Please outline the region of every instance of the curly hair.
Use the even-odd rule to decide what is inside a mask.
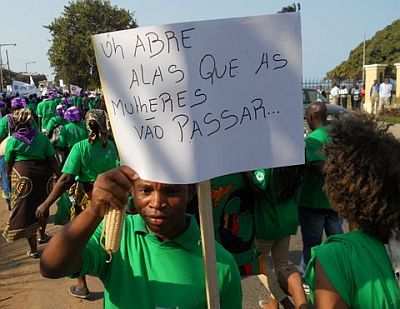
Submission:
[[[376,121],[373,117],[361,114],[347,117],[332,124],[330,133],[332,140],[324,149],[327,159],[324,166],[325,178],[325,190],[334,208],[344,218],[358,225],[361,230],[386,242],[392,232],[400,228],[400,143],[392,134],[388,133],[388,126]]]

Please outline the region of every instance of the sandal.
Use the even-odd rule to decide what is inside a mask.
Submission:
[[[38,243],[40,244],[44,244],[48,242],[51,238],[52,237],[47,234],[46,233],[44,238],[38,238]]]
[[[77,286],[74,285],[70,287],[69,292],[72,296],[83,299],[87,299],[89,297],[90,293],[88,289],[86,288],[81,288]]]
[[[27,256],[32,258],[35,259],[40,258],[40,252],[37,251],[33,252],[29,251],[27,252]]]

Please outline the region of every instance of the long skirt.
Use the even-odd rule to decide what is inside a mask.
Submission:
[[[36,234],[39,224],[35,214],[38,207],[47,197],[51,190],[52,184],[52,172],[47,161],[29,160],[31,161],[19,161],[14,163],[11,175],[11,213],[7,224],[3,233],[3,237],[9,242],[22,238],[30,238]]]

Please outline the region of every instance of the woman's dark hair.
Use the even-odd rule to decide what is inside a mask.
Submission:
[[[89,135],[88,139],[91,144],[98,139],[102,142],[102,146],[105,147],[107,146],[108,137],[107,122],[107,117],[106,113],[102,110],[96,109],[92,109],[86,113],[85,118],[86,126],[88,130]]]
[[[341,216],[358,225],[360,229],[371,235],[376,237],[383,241],[387,241],[391,232],[400,228],[400,143],[393,135],[388,132],[388,126],[378,122],[370,116],[364,115],[354,115],[333,123],[330,133],[332,140],[325,148],[327,159],[324,166],[325,176],[325,189],[334,209],[336,209]]]

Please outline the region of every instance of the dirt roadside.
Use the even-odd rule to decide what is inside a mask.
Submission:
[[[26,241],[20,240],[10,244],[6,243],[3,237],[0,237],[0,308],[3,309],[65,309],[102,308],[103,289],[100,281],[95,278],[89,278],[88,283],[93,295],[92,299],[87,301],[71,297],[68,293],[69,286],[75,282],[71,279],[46,279],[42,277],[39,272],[39,260],[30,258],[26,254],[28,246]],[[0,199],[0,227],[3,227],[8,217],[8,211],[4,200]],[[48,228],[49,234],[54,234],[59,227],[50,224]],[[43,246],[39,247],[42,251]]]

